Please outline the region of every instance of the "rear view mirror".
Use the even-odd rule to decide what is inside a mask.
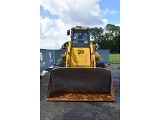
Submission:
[[[70,30],[67,30],[67,36],[70,35]]]

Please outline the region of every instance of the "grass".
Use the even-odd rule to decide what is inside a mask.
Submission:
[[[112,63],[120,63],[120,54],[109,54],[109,62]]]

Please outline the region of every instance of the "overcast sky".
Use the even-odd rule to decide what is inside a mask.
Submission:
[[[68,41],[71,37],[68,37],[66,33],[67,29],[69,29],[73,26],[77,26],[81,25],[89,27],[95,27],[95,26],[99,27],[103,27],[108,23],[118,25],[120,25],[120,1],[118,0],[41,0],[40,5],[40,48],[47,49],[59,49],[64,42]]]

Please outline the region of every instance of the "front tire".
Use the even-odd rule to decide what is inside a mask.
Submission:
[[[96,63],[96,67],[100,67],[105,68],[105,63],[102,61],[97,61]]]

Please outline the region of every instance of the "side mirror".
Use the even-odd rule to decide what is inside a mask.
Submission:
[[[70,35],[70,30],[67,30],[67,36]]]

